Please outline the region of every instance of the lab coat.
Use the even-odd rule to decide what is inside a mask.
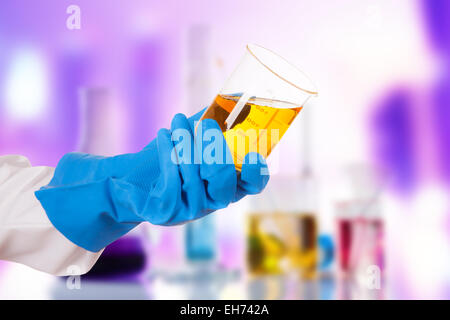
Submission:
[[[90,270],[100,256],[102,251],[96,253],[88,251],[74,244],[53,227],[40,203],[35,197],[34,192],[50,182],[54,172],[54,168],[48,167],[32,167],[27,158],[21,156],[9,155],[0,157],[0,260],[6,260],[21,263],[38,270],[59,276],[79,274],[83,274]]]

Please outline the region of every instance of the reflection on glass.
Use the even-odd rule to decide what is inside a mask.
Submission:
[[[244,56],[240,63],[210,106],[205,112],[201,119],[211,118],[216,120],[221,128],[232,153],[235,166],[237,170],[241,170],[243,160],[248,151],[256,151],[267,157],[310,97],[317,95],[317,90],[310,80],[300,71],[281,57],[271,51],[256,45],[248,45]]]

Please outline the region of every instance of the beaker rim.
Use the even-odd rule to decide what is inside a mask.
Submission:
[[[271,50],[259,45],[253,44],[247,44],[246,47],[248,52],[261,64],[268,70],[282,80],[294,87],[313,96],[317,96],[318,92],[316,86],[307,74],[306,74],[294,65],[280,55]],[[296,84],[292,81],[287,79],[274,70],[260,59],[253,49],[262,49],[269,52],[278,58],[282,60],[304,77],[310,84],[312,88],[308,89],[302,87]]]

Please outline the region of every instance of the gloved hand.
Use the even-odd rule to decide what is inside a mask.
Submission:
[[[267,166],[262,156],[255,154],[247,155],[239,175],[232,161],[224,161],[232,158],[224,137],[216,121],[209,119],[202,120],[195,136],[194,121],[198,121],[203,111],[189,119],[180,113],[172,119],[171,130],[161,129],[154,140],[140,152],[112,157],[103,157],[79,153],[67,153],[58,163],[54,176],[50,184],[35,193],[54,226],[71,241],[87,250],[96,252],[125,234],[145,220],[158,225],[174,225],[200,218],[216,210],[223,208],[249,194],[256,194],[262,191],[269,180]],[[211,150],[208,157],[200,159]],[[181,140],[174,145],[173,140]],[[215,150],[212,146],[222,146]]]

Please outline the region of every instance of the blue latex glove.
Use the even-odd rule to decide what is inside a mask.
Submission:
[[[171,126],[171,130],[161,129],[154,140],[140,152],[112,157],[103,157],[79,153],[67,153],[58,163],[53,179],[48,185],[35,193],[53,225],[72,242],[90,251],[98,251],[128,232],[141,222],[146,221],[159,225],[174,225],[200,218],[216,210],[223,208],[249,194],[257,194],[263,190],[268,181],[267,166],[262,156],[256,154],[257,163],[250,164],[248,160],[251,154],[247,155],[240,174],[237,173],[233,163],[209,164],[204,161],[200,164],[179,163],[185,154],[179,154],[179,147],[183,140],[175,144],[177,149],[175,161],[170,160],[175,143],[172,140],[172,132],[188,132],[192,150],[192,159],[215,141],[207,142],[204,135],[209,129],[221,130],[216,121],[207,119],[200,123],[202,130],[198,130],[194,140],[194,122],[200,118],[201,112],[189,119],[180,113],[174,117]],[[222,133],[218,135],[223,147],[223,156],[232,158]],[[203,149],[198,148],[202,140]]]

